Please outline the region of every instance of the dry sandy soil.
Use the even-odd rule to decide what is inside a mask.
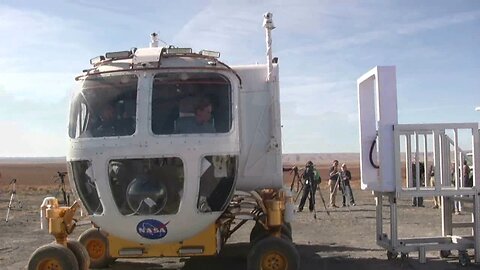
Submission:
[[[427,264],[419,264],[416,253],[410,254],[410,259],[387,261],[386,251],[375,244],[375,205],[371,192],[359,190],[359,163],[349,165],[353,175],[354,194],[358,206],[330,210],[330,215],[327,214],[317,192],[317,220],[307,211],[296,214],[293,224],[293,238],[301,257],[301,269],[309,270],[326,269],[471,269],[475,266],[460,267],[454,253],[453,257],[439,260],[437,252],[427,252]],[[56,193],[59,184],[54,184],[52,178],[56,172],[65,170],[65,164],[0,164],[0,218],[0,269],[24,269],[30,255],[38,247],[52,241],[52,237],[39,229],[39,214],[38,209],[43,197]],[[119,260],[110,268],[119,270],[132,269],[148,270],[159,269],[246,269],[246,255],[249,249],[248,237],[252,224],[248,224],[230,238],[229,243],[218,257],[183,259],[162,258],[141,260]],[[440,211],[430,208],[432,204],[431,198],[426,198],[426,208],[412,208],[408,199],[399,200],[400,237],[423,236],[437,236],[441,234]],[[15,208],[11,213],[8,223],[4,220],[10,196],[8,182],[13,178],[19,179],[17,197],[23,204],[23,209]],[[321,189],[324,199],[328,197],[326,182],[328,164],[319,164],[322,179]],[[284,173],[284,181],[288,186],[292,178],[288,171]],[[76,237],[89,226],[84,226],[76,229],[72,237]],[[467,219],[467,214],[454,217],[458,219]],[[337,204],[341,205],[341,196],[337,196]]]

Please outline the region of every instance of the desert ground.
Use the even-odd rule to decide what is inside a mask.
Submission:
[[[411,253],[408,259],[387,260],[386,251],[375,244],[375,203],[371,192],[359,189],[359,164],[350,162],[349,167],[352,172],[354,193],[357,206],[330,209],[328,216],[317,191],[316,219],[308,210],[296,214],[293,224],[293,238],[301,258],[301,269],[309,270],[328,269],[473,269],[477,266],[460,267],[454,250],[450,258],[440,259],[437,252],[427,252],[427,264],[419,264],[417,253]],[[38,210],[43,198],[48,195],[56,195],[59,187],[53,178],[57,171],[65,171],[65,163],[37,164],[13,164],[1,163],[0,168],[0,234],[0,269],[25,269],[29,257],[35,249],[54,240],[47,232],[40,231]],[[115,262],[110,269],[118,270],[133,269],[145,270],[162,269],[246,269],[246,255],[249,249],[248,237],[253,224],[247,224],[234,234],[227,245],[217,257],[181,259],[171,258],[162,258],[135,260],[122,259]],[[440,210],[431,208],[433,203],[431,198],[425,198],[425,208],[411,208],[409,198],[399,200],[399,219],[401,223],[399,230],[399,237],[424,236],[441,236]],[[22,204],[22,209],[15,205],[9,216],[9,221],[5,223],[5,218],[11,190],[9,183],[12,178],[17,178],[17,198]],[[324,198],[328,201],[327,178],[329,161],[317,165],[322,177],[321,190]],[[72,235],[73,239],[90,226],[79,226]],[[292,176],[287,170],[284,174],[284,184],[289,186]],[[453,218],[469,219],[468,213]],[[337,205],[341,205],[341,195],[337,195]],[[473,254],[471,249],[468,254]]]

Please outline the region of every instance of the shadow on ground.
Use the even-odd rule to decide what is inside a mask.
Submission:
[[[367,252],[376,250],[345,246],[315,245],[296,245],[301,258],[301,270],[322,270],[337,269],[348,270],[395,269],[403,270],[406,269],[425,270],[436,269],[440,270],[457,269],[479,269],[473,265],[465,267],[461,267],[456,259],[452,258],[444,260],[436,259],[429,259],[426,264],[420,264],[416,258],[402,260],[400,259],[392,260],[373,258],[352,258],[347,255],[353,252]],[[200,257],[181,260],[180,262],[175,263],[173,259],[157,259],[162,261],[142,262],[136,262],[132,260],[116,262],[111,269],[118,270],[134,269],[145,270],[155,270],[159,269],[166,270],[180,269],[185,270],[207,269],[212,270],[246,270],[246,257],[249,250],[249,243],[237,243],[227,245],[219,256],[215,257]],[[328,254],[328,257],[321,257],[322,253]]]

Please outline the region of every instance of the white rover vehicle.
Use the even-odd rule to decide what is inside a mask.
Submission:
[[[250,219],[256,222],[250,234],[251,249],[247,261],[249,269],[299,269],[299,256],[293,244],[290,223],[293,211],[290,194],[283,187],[281,152],[278,67],[276,59],[272,59],[270,33],[273,28],[272,15],[268,12],[263,20],[266,31],[268,63],[264,65],[228,66],[218,60],[220,53],[204,50],[194,54],[190,48],[158,47],[158,37],[154,34],[149,48],[134,48],[127,51],[109,52],[90,61],[92,66],[75,79],[82,84],[71,102],[69,129],[69,150],[67,158],[71,184],[91,219],[94,228],[86,230],[77,241],[66,239],[75,226],[73,217],[80,204],[76,203],[69,207],[60,207],[54,198],[46,198],[43,205],[44,221],[48,221],[49,232],[55,236],[57,242],[38,248],[31,257],[27,269],[59,269],[70,270],[106,267],[118,258],[216,256],[232,234]]]

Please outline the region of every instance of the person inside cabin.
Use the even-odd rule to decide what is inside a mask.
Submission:
[[[212,104],[207,98],[203,97],[197,100],[196,104],[193,109],[195,115],[191,116],[189,115],[178,118],[175,123],[175,133],[179,134],[198,133],[214,133],[216,132],[212,122]]]
[[[92,133],[93,137],[96,137],[111,136],[115,135],[115,126],[114,122],[115,118],[115,108],[110,104],[105,104],[103,108],[101,108],[97,118],[94,123],[94,125],[92,129]]]

